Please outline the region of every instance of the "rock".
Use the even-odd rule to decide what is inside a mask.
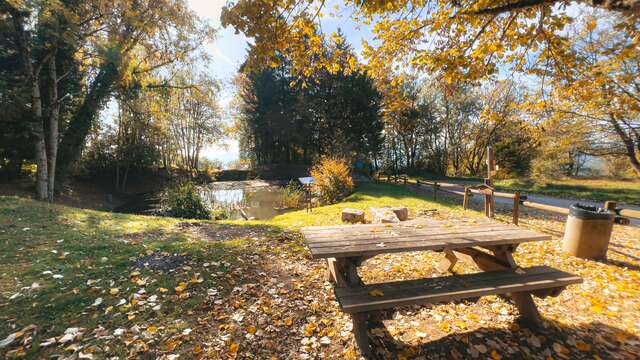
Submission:
[[[345,222],[356,223],[360,222],[364,222],[365,218],[364,215],[364,211],[356,209],[346,208],[342,210],[342,221]]]
[[[404,221],[408,220],[408,208],[406,207],[393,207],[392,206],[391,211],[393,211],[399,220],[400,221]]]
[[[372,217],[372,223],[399,223],[400,221],[395,213],[390,208],[386,207],[384,208],[371,208],[369,209],[371,213]]]

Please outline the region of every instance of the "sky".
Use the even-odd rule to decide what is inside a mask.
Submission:
[[[247,54],[248,39],[241,33],[237,35],[232,27],[222,28],[220,22],[220,16],[222,8],[227,0],[187,0],[188,4],[201,18],[205,19],[218,29],[216,39],[206,45],[206,50],[212,58],[213,62],[209,65],[210,71],[222,84],[222,92],[219,99],[221,109],[223,109],[223,116],[227,122],[231,121],[230,113],[232,100],[234,96],[234,89],[232,85],[232,81]],[[325,17],[321,23],[323,32],[328,34],[340,28],[343,32],[347,40],[355,50],[356,54],[360,54],[362,38],[368,41],[373,40],[373,35],[368,27],[357,28],[349,18],[349,14],[341,13],[339,17],[345,17],[344,22],[339,18]],[[224,164],[229,164],[239,159],[239,147],[236,139],[227,139],[221,144],[215,144],[204,149],[202,157],[220,161]],[[335,1],[327,1],[326,8],[331,9]]]

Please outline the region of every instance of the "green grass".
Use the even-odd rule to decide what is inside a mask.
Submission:
[[[502,180],[495,180],[495,186],[497,190],[510,192],[519,191],[535,194],[551,196],[556,197],[603,202],[609,200],[629,204],[640,205],[640,182],[629,180],[591,179],[570,179],[548,180],[520,179],[504,179]],[[475,184],[480,183],[483,179],[473,178],[451,177],[438,176],[440,177],[414,177],[410,180],[418,179],[428,181],[438,181],[462,184]]]
[[[640,182],[633,181],[600,180],[578,179],[556,180],[541,181],[523,180],[500,180],[496,181],[496,186],[499,190],[510,191],[520,190],[533,194],[538,194],[566,198],[571,198],[603,202],[609,200],[630,204],[640,204]]]
[[[160,311],[140,311],[116,306],[120,299],[130,300],[141,287],[134,279],[146,279],[145,290],[147,294],[175,294],[174,289],[181,282],[187,282],[202,270],[202,263],[224,259],[230,266],[222,264],[209,270],[230,274],[234,267],[234,253],[245,250],[242,238],[215,242],[199,241],[190,236],[188,231],[174,226],[184,220],[178,219],[108,213],[46,204],[16,197],[0,197],[0,318],[0,322],[8,325],[0,327],[0,340],[30,324],[37,325],[39,330],[34,340],[35,345],[47,338],[60,335],[69,327],[94,328],[98,325],[114,328],[131,326],[129,315],[135,316],[135,322],[161,323],[171,327],[177,326],[176,320],[188,317],[184,309],[194,309],[211,286],[227,288],[228,284],[207,277],[197,287],[206,291],[194,291],[192,297],[183,301],[166,301]],[[133,268],[135,258],[154,252],[163,252],[187,255],[189,268],[171,272],[163,272]],[[104,300],[100,308],[91,306],[99,296]],[[265,232],[279,232],[279,229],[263,227]],[[130,274],[139,270],[140,276],[132,279]],[[39,352],[32,348],[26,355],[34,355]],[[119,294],[110,294],[111,289],[118,289]],[[53,274],[64,276],[58,280]],[[111,305],[110,315],[105,313]],[[31,289],[37,283],[38,290]],[[112,316],[120,311],[120,316]]]
[[[338,204],[314,208],[310,214],[303,210],[290,212],[265,221],[229,221],[217,222],[221,227],[249,230],[214,241],[206,240],[188,227],[177,226],[183,219],[141,216],[94,211],[38,202],[24,198],[0,196],[0,322],[8,325],[0,327],[0,340],[30,324],[39,327],[32,343],[39,344],[45,339],[62,335],[67,328],[76,327],[91,329],[101,326],[111,331],[136,325],[143,329],[150,324],[163,327],[163,332],[179,334],[184,326],[195,323],[207,310],[201,308],[208,289],[215,288],[227,293],[246,280],[243,276],[246,263],[236,260],[241,256],[283,253],[301,254],[306,251],[300,239],[286,243],[269,241],[281,236],[283,228],[294,230],[303,226],[340,224],[341,209],[404,205],[415,211],[445,208],[451,212],[461,211],[459,201],[438,203],[431,201],[431,194],[419,195],[403,186],[373,183],[361,186],[356,192]],[[188,256],[187,265],[170,272],[133,268],[136,258],[154,252],[178,253]],[[131,302],[144,287],[145,296],[155,295],[163,299],[161,310],[143,309]],[[179,299],[175,287],[194,278],[199,273],[203,275],[203,283],[188,283],[189,299]],[[26,357],[36,358],[50,351],[60,351],[55,346],[45,350],[32,346],[26,349]],[[127,351],[121,341],[109,353],[122,354]],[[98,297],[104,302],[98,307],[91,306]],[[127,299],[127,306],[118,306],[119,299]],[[206,261],[219,264],[205,268]],[[14,349],[15,344],[0,352]],[[60,279],[53,278],[53,274],[62,275]],[[112,289],[118,289],[118,294],[111,294]],[[135,283],[143,278],[146,284]],[[136,270],[140,275],[131,277]]]
[[[352,208],[366,210],[371,207],[396,206],[406,206],[413,211],[429,210],[441,208],[445,208],[449,211],[454,212],[462,211],[461,201],[454,201],[457,199],[441,199],[437,202],[433,201],[430,193],[418,194],[413,190],[400,185],[380,183],[368,183],[360,186],[353,194],[336,204],[314,208],[309,214],[305,209],[286,213],[265,221],[251,221],[247,223],[269,225],[279,227],[296,229],[306,226],[314,226],[338,224],[341,222],[341,210],[345,208]]]

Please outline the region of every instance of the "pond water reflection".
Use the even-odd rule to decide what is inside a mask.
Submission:
[[[283,190],[281,187],[273,186],[268,187],[225,189],[218,189],[207,187],[200,188],[200,194],[202,198],[209,207],[214,210],[222,210],[232,219],[252,218],[264,220],[285,212],[285,209],[280,208]]]

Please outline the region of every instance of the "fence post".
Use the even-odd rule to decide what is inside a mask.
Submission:
[[[418,178],[416,181],[416,184],[419,188],[420,184],[420,180]]]
[[[487,161],[487,177],[484,182],[488,186],[493,187],[493,183],[492,179],[495,174],[495,170],[496,166],[495,164],[493,146],[487,146],[486,163]],[[494,218],[494,211],[495,207],[493,190],[490,195],[485,195],[485,214],[487,217]]]
[[[435,202],[437,200],[437,196],[438,184],[439,183],[435,182],[433,184],[433,198]]]
[[[485,216],[491,218],[493,217],[492,202],[493,204],[493,192],[490,193],[490,194],[485,191],[488,189],[485,189],[484,202]],[[485,178],[485,185],[491,186],[492,182],[491,183],[491,179],[487,178],[486,180]]]
[[[406,177],[403,178],[404,184],[405,185],[407,185],[407,182],[408,178]]]
[[[466,210],[468,209],[470,193],[470,190],[465,185],[464,192],[463,205],[463,209]]]
[[[516,191],[514,195],[513,210],[512,209],[513,215],[513,221],[512,219],[513,224],[518,225],[519,219],[519,214],[520,196],[520,192]]]
[[[617,206],[617,202],[613,201],[605,201],[604,206],[605,209],[614,211],[615,210]]]

